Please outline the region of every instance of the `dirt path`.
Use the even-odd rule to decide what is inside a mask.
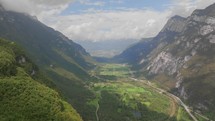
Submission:
[[[170,117],[174,117],[176,115],[177,111],[178,107],[177,109],[178,105],[175,99],[171,98],[170,99],[171,101],[169,113]]]
[[[98,111],[100,106],[99,107],[99,102],[97,106],[96,113],[95,111],[97,121],[99,121]]]

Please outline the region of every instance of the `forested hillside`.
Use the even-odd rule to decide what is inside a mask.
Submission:
[[[17,46],[14,42],[10,42],[2,39],[0,39],[0,106],[1,104],[0,113],[0,117],[1,121],[30,121],[28,120],[35,121],[82,121],[82,120],[78,113],[66,102],[62,98],[57,92],[49,87],[54,88],[51,81],[41,74],[41,73],[35,64],[32,63],[30,59],[29,59],[21,48]]]
[[[92,108],[86,105],[87,101],[94,98],[94,94],[87,88],[85,83],[89,83],[89,81],[94,80],[87,72],[94,67],[94,61],[91,57],[85,50],[85,49],[65,36],[61,33],[47,26],[39,21],[34,17],[24,13],[20,13],[6,10],[0,5],[0,37],[7,39],[12,42],[14,42],[23,47],[23,49],[28,53],[26,53],[32,60],[41,70],[44,74],[54,82],[47,85],[51,87],[55,86],[61,93],[70,104],[82,115],[83,119],[88,120],[95,120],[92,116],[94,112],[94,108]],[[34,67],[34,70],[28,70],[27,72],[30,74],[37,70]],[[28,69],[32,65],[27,65],[23,68]],[[24,60],[21,56],[20,59]],[[43,83],[49,83],[48,81]],[[35,78],[36,75],[32,77]]]

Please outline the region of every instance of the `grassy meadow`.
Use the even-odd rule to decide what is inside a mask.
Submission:
[[[124,64],[101,64],[95,71],[96,75],[103,78],[111,80],[115,79],[115,80],[119,78],[125,78],[130,76],[129,67],[128,65]]]

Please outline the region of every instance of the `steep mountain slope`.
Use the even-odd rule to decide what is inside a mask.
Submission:
[[[26,14],[19,13],[8,11],[3,10],[5,9],[1,9],[0,12],[0,26],[1,28],[0,33],[0,37],[9,39],[16,42],[24,47],[35,60],[35,62],[43,67],[50,67],[48,66],[56,67],[60,67],[65,69],[73,73],[80,78],[82,78],[87,75],[87,74],[84,69],[88,69],[92,67],[91,58],[89,54],[79,45],[73,42],[59,32],[52,29],[39,22],[35,17],[30,16]]]
[[[140,59],[135,63],[142,68],[142,74],[153,80],[155,80],[159,83],[165,88],[173,91],[193,107],[194,109],[204,113],[212,119],[215,119],[214,115],[215,111],[215,75],[215,54],[214,56],[215,50],[215,4],[214,4],[203,10],[195,10],[192,15],[180,22],[179,21],[175,22],[168,21],[167,24],[161,32],[162,34],[165,30],[170,31],[174,31],[178,33],[173,36],[168,33],[162,37],[156,36],[155,38],[163,39],[163,41],[159,41],[157,45],[153,48]],[[146,46],[150,46],[150,44],[146,44]],[[141,55],[141,52],[136,53]],[[170,39],[166,38],[170,37]]]
[[[153,41],[152,40],[151,42],[152,38],[145,38],[143,39],[139,42],[129,47],[119,55],[116,56],[112,59],[119,62],[126,62],[133,63],[138,62],[139,59],[142,54],[139,55],[136,53],[143,52],[147,53],[147,50],[150,50],[150,47],[146,48],[148,47],[145,47],[146,44],[147,46],[150,42],[152,46],[153,45]]]
[[[62,100],[58,93],[52,89],[47,87],[44,82],[47,82],[45,78],[41,77],[39,69],[28,59],[24,52],[12,42],[10,42],[0,39],[0,106],[1,104],[0,113],[0,118],[2,121],[15,120],[29,121],[30,120],[36,121],[41,120],[47,120],[45,121],[53,120],[57,121],[61,120],[70,121],[82,121],[81,117],[77,113],[69,104]]]
[[[6,11],[3,7],[0,7],[0,37],[5,38],[14,42],[22,46],[26,51],[29,57],[40,67],[43,72],[51,78],[56,86],[64,95],[68,102],[74,106],[76,110],[80,113],[84,120],[93,120],[96,118],[91,115],[94,115],[94,108],[86,105],[89,99],[94,98],[94,94],[85,86],[91,78],[87,71],[89,69],[94,68],[94,62],[90,55],[86,52],[84,48],[70,40],[59,32],[45,25],[40,22],[34,17],[22,13],[18,13],[10,11]]]
[[[139,64],[137,65],[144,63],[144,62],[147,57],[153,50],[153,49],[157,47],[160,48],[168,44],[172,41],[175,36],[181,32],[184,25],[185,18],[179,16],[175,16],[170,19],[162,30],[156,37],[152,38],[143,39],[138,43],[130,47],[123,52],[119,55],[114,57],[114,60],[116,60],[120,62],[127,62],[134,65]],[[178,24],[179,26],[179,27],[177,26]]]

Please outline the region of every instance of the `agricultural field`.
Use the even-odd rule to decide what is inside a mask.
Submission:
[[[163,114],[168,114],[169,110],[168,111],[168,107],[170,107],[170,103],[168,98],[163,96],[160,94],[156,92],[155,92],[147,87],[141,86],[137,86],[132,83],[134,82],[123,82],[117,81],[119,82],[114,82],[100,83],[94,84],[94,88],[93,86],[94,91],[99,92],[106,91],[110,93],[115,94],[119,96],[122,103],[127,106],[133,108],[131,109],[137,110],[138,108],[137,103],[141,103],[140,104],[145,106],[151,110],[153,111],[160,112],[165,113]],[[156,103],[159,102],[161,103]]]
[[[169,115],[173,112],[177,113],[177,110],[173,110],[171,106],[171,100],[168,98],[144,85],[137,85],[133,82],[129,80],[125,81],[120,81],[106,82],[96,83],[92,86],[92,90],[97,94],[96,98],[93,100],[89,101],[88,105],[93,105],[97,107],[98,107],[97,114],[100,120],[101,121],[109,120],[110,121],[118,121],[131,120],[144,121],[142,120],[151,121],[155,120],[158,121],[164,121],[168,120],[172,121],[176,121],[176,116],[171,116]]]
[[[90,84],[90,90],[96,95],[94,99],[87,101],[87,105],[95,108],[95,116],[97,120],[102,121],[131,121],[129,120],[136,121],[191,121],[185,111],[173,100],[161,93],[153,89],[144,83],[137,81],[130,80],[131,76],[130,70],[128,65],[114,64],[103,64],[94,70],[94,74],[98,77],[105,79],[107,81],[102,81],[95,83]],[[115,78],[109,78],[113,76]]]
[[[130,73],[129,66],[125,64],[101,64],[95,71],[96,75],[100,77],[109,79],[109,80],[121,78],[125,78],[130,76]]]

